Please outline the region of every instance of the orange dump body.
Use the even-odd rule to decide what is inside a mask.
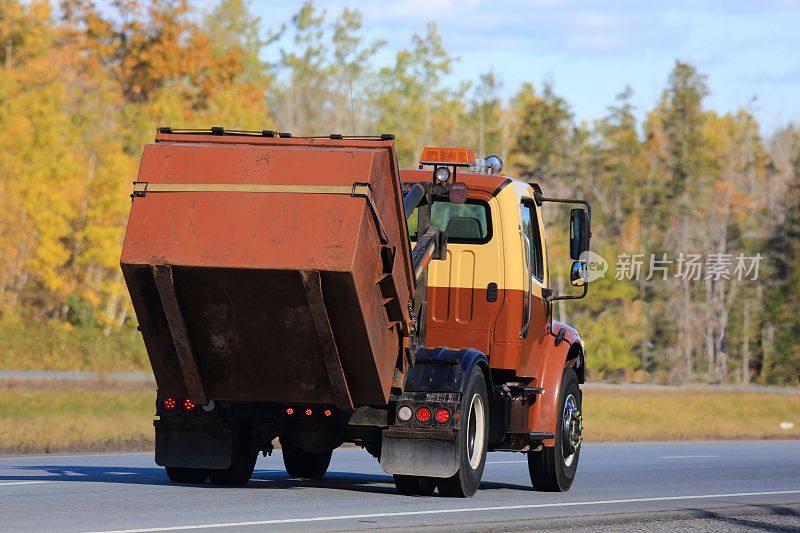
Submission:
[[[144,150],[122,254],[121,264],[161,395],[207,400],[260,401],[336,404],[342,408],[386,404],[395,370],[408,344],[409,302],[415,288],[393,140],[342,140],[182,134],[161,134]]]

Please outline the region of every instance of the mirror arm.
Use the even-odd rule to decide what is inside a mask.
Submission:
[[[585,206],[585,207],[591,222],[591,204],[587,201],[582,199],[568,198],[545,197],[541,192],[541,189],[534,191],[534,198],[538,205],[541,205],[546,202],[554,203],[577,204]],[[583,285],[583,290],[581,294],[577,295],[555,295],[551,294],[544,299],[549,302],[561,300],[575,300],[585,298],[588,293],[588,288],[589,284],[588,282]],[[589,238],[591,238],[591,229],[589,232]]]
[[[575,300],[585,298],[588,293],[589,282],[583,285],[583,292],[579,295],[561,295],[553,296],[552,294],[545,300],[549,302],[560,300]]]
[[[584,205],[589,215],[591,221],[591,206],[589,202],[585,200],[581,199],[573,199],[563,198],[547,197],[543,196],[540,192],[535,192],[534,195],[536,202],[540,205],[545,202],[557,203],[576,204]]]

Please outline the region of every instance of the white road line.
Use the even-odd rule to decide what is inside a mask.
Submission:
[[[719,458],[719,455],[681,455],[677,456],[663,456],[657,458],[659,459],[683,459],[706,458]]]
[[[755,496],[800,494],[800,490],[785,490],[781,491],[751,492],[659,497],[571,502],[532,504],[486,507],[438,509],[432,510],[376,513],[368,514],[339,515],[240,522],[218,523],[121,530],[103,531],[94,533],[145,533],[165,531],[255,526],[296,523],[319,522],[376,518],[447,514],[478,512],[515,510],[603,505],[627,503],[658,502]]]
[[[490,464],[503,464],[522,463],[526,463],[529,461],[525,460],[508,460],[506,461],[488,461],[485,463]]]
[[[106,457],[111,458],[125,456],[153,455],[153,452],[105,452],[107,453],[87,454],[81,454],[59,455],[55,454],[35,455],[0,456],[0,462],[9,462],[18,461],[23,462],[27,460],[38,459],[80,458],[89,458]]]
[[[50,481],[17,481],[13,482],[0,482],[0,486],[17,485],[41,484],[46,483],[50,483]]]

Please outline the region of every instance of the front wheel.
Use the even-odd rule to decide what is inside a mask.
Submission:
[[[440,495],[455,497],[471,497],[476,492],[481,480],[484,468],[488,444],[488,415],[489,405],[487,389],[482,370],[476,365],[471,372],[461,402],[462,419],[456,440],[459,468],[455,475],[449,478],[437,480],[437,484]]]
[[[564,492],[570,489],[576,473],[582,440],[582,395],[578,385],[578,378],[572,368],[566,368],[562,378],[559,408],[559,415],[555,432],[555,445],[551,447],[544,447],[542,450],[528,453],[529,473],[535,490],[553,492]]]

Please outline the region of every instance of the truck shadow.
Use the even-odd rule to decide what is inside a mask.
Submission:
[[[800,517],[798,509],[792,507],[772,504],[749,504],[749,506],[760,511],[756,514],[741,516],[733,516],[728,513],[705,509],[691,509],[697,517],[708,519],[721,528],[725,526],[743,530],[758,530],[774,532],[798,532],[797,524],[776,524],[769,520],[764,520],[763,516],[790,516],[796,518]]]
[[[108,483],[159,486],[184,487],[195,487],[200,490],[259,490],[305,488],[325,488],[384,494],[396,494],[392,476],[385,474],[375,474],[329,471],[324,478],[315,480],[292,478],[283,470],[259,469],[254,472],[253,477],[247,486],[235,488],[216,486],[206,483],[201,485],[174,483],[169,480],[161,467],[121,467],[74,465],[9,466],[3,469],[7,472],[12,469],[27,472],[34,471],[45,471],[40,474],[0,474],[0,482],[27,481]],[[480,484],[480,490],[504,489],[532,491],[530,486],[485,481]]]

